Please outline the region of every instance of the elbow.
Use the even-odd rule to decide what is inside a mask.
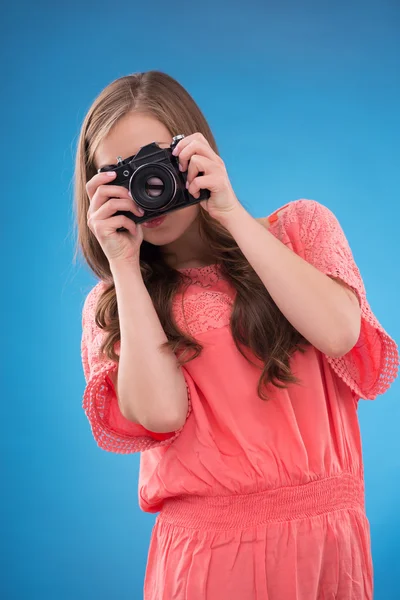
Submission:
[[[185,421],[182,417],[174,419],[172,418],[165,419],[147,417],[139,418],[131,413],[131,412],[120,406],[120,411],[123,417],[133,423],[138,424],[145,428],[147,430],[156,433],[168,433],[180,429],[183,425]]]
[[[179,380],[179,385],[174,383],[172,397],[163,387],[161,399],[155,400],[156,394],[151,391],[151,401],[144,397],[143,393],[137,393],[142,399],[140,408],[137,405],[134,416],[132,413],[132,403],[128,402],[121,402],[120,409],[124,417],[133,422],[141,425],[149,431],[156,433],[169,433],[181,429],[186,421],[189,405],[189,399],[185,381],[183,377]]]
[[[332,340],[327,348],[325,348],[324,353],[328,356],[334,358],[338,358],[342,357],[352,350],[356,344],[359,339],[361,330],[361,321],[356,326],[350,327],[340,336],[336,336],[334,340]]]
[[[136,424],[141,424],[139,420],[130,412],[132,411],[127,410],[126,406],[119,399],[118,401],[119,411],[124,418],[129,421]]]
[[[332,347],[327,350],[323,352],[328,356],[332,358],[338,358],[342,357],[348,353],[352,348],[353,346],[349,347],[344,345],[340,347]]]
[[[139,422],[146,430],[156,433],[167,433],[176,431],[182,428],[186,421],[188,410],[188,398],[185,396],[177,413],[173,413],[170,411],[166,414],[167,410],[162,410],[158,415],[144,415],[138,418],[137,422]],[[127,417],[132,420],[130,416]]]
[[[179,430],[183,426],[184,422],[176,420],[176,421],[172,420],[164,421],[158,421],[150,420],[150,421],[142,423],[143,427],[149,431],[156,433],[168,433],[173,432]]]
[[[186,420],[187,410],[184,415],[182,414],[174,418],[171,416],[168,418],[153,418],[143,419],[142,425],[148,430],[157,433],[167,433],[179,430],[184,424]]]
[[[157,433],[167,433],[179,430],[184,426],[189,412],[189,395],[185,379],[183,375],[179,375],[178,381],[174,381],[169,394],[164,387],[162,401],[156,404],[159,408],[156,414],[149,415],[144,419],[143,426],[150,431]]]
[[[332,327],[331,335],[325,335],[325,340],[330,339],[329,344],[323,344],[329,346],[324,348],[323,352],[330,357],[335,358],[339,358],[345,355],[352,350],[360,338],[362,321],[361,310],[361,305],[358,297],[351,288],[347,290],[347,286],[343,288],[347,293],[350,300],[344,308],[341,304],[338,306],[339,312]]]

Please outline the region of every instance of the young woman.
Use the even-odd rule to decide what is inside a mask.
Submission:
[[[194,100],[177,81],[162,72],[152,71],[118,78],[101,92],[86,116],[80,134],[76,162],[76,204],[79,244],[87,262],[99,281],[87,295],[83,308],[82,362],[87,384],[82,404],[99,447],[117,453],[141,452],[139,500],[142,511],[159,512],[151,537],[144,587],[145,600],[206,600],[263,600],[372,599],[373,581],[369,524],[365,513],[363,465],[357,410],[359,397],[372,399],[386,391],[396,376],[399,356],[396,344],[383,329],[369,307],[363,282],[340,224],[330,210],[318,202],[305,199],[293,201],[263,219],[253,219],[236,197],[209,126]],[[117,210],[142,214],[126,188],[110,183],[115,175],[97,170],[133,155],[153,140],[168,148],[174,135],[185,134],[175,149],[183,173],[187,171],[188,191],[198,199],[200,189],[209,189],[209,199],[167,214],[164,219],[137,224]]]

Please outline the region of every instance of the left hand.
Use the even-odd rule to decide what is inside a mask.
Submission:
[[[182,172],[187,171],[187,188],[190,194],[197,198],[200,194],[200,189],[210,189],[210,196],[208,200],[201,201],[200,205],[214,218],[218,220],[237,208],[240,204],[232,188],[223,160],[213,150],[206,139],[201,133],[197,132],[186,137],[179,141],[173,152],[174,156],[179,156],[179,167]],[[199,172],[204,172],[202,176],[197,176]]]

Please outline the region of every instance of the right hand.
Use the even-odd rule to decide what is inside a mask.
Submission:
[[[134,261],[139,263],[140,247],[143,240],[143,233],[141,225],[136,223],[125,215],[112,216],[119,210],[130,211],[138,216],[143,216],[141,210],[136,204],[125,187],[117,185],[105,185],[113,179],[104,171],[95,175],[87,182],[86,187],[90,202],[90,206],[87,215],[87,224],[96,237],[109,262],[116,261]],[[129,231],[115,231],[120,227],[124,227]]]

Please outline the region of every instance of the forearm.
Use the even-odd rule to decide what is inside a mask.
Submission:
[[[358,340],[360,329],[360,307],[355,297],[346,288],[323,273],[288,248],[241,206],[237,210],[228,215],[222,224],[227,228],[258,275],[281,311],[292,325],[315,347],[330,356],[341,356],[350,350]]]
[[[120,356],[117,379],[118,394],[121,410],[126,418],[132,417],[149,430],[156,431],[171,431],[180,427],[184,422],[188,407],[187,389],[184,377],[173,351],[168,349],[161,350],[161,346],[167,339],[141,274],[139,265],[120,263],[111,266],[116,291],[121,335]]]

